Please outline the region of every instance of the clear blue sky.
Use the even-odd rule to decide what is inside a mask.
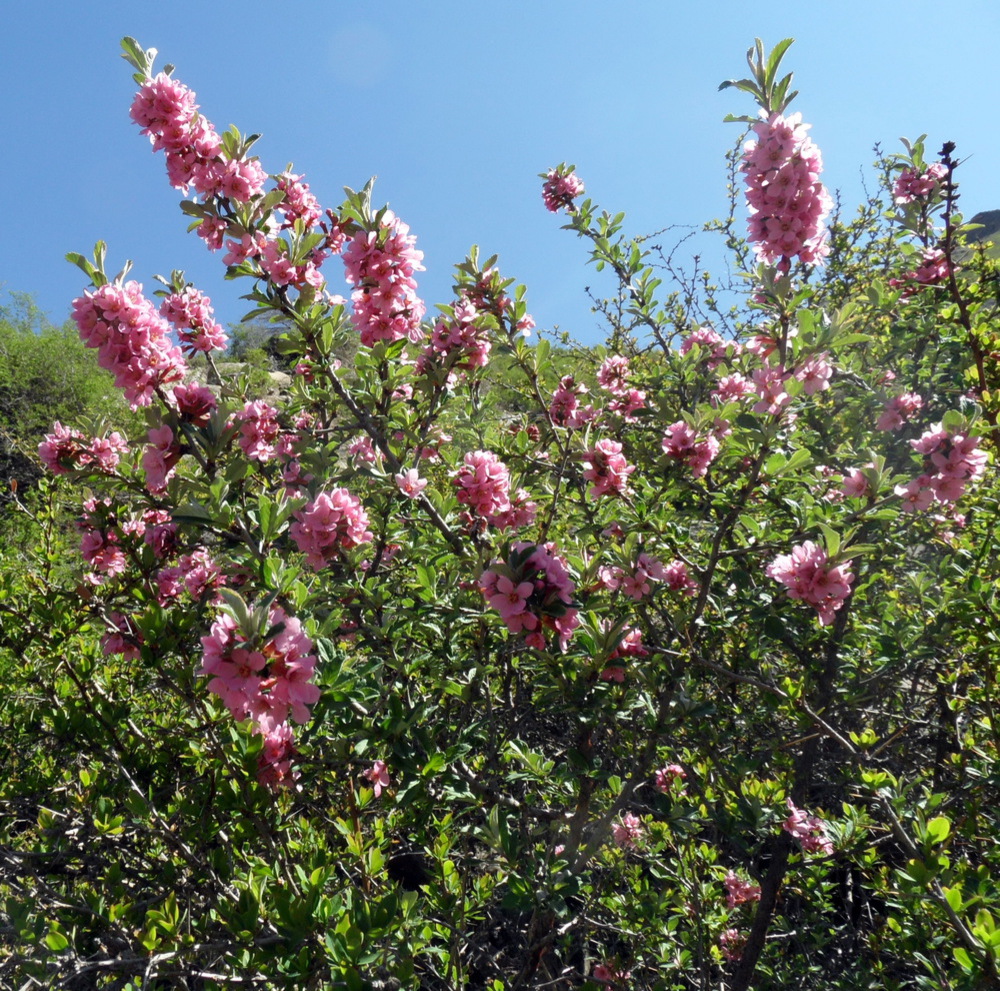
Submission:
[[[769,45],[786,36],[798,39],[785,58],[801,92],[796,102],[824,155],[827,185],[855,203],[876,142],[893,151],[899,137],[927,133],[931,150],[952,139],[968,162],[960,172],[966,215],[1000,206],[996,71],[1000,40],[1000,5],[994,0],[863,0],[764,5],[738,0],[591,0],[535,2],[300,0],[243,3],[38,0],[7,5],[0,49],[0,78],[8,102],[6,138],[0,164],[10,226],[0,257],[0,284],[31,293],[53,321],[63,321],[85,278],[62,257],[106,239],[112,271],[132,257],[133,275],[151,291],[153,273],[179,268],[211,296],[223,323],[241,318],[248,284],[224,282],[221,261],[189,234],[162,164],[127,116],[134,86],[118,42],[127,33],[177,66],[176,76],[196,91],[203,113],[221,130],[230,124],[265,135],[256,147],[266,171],[279,172],[291,160],[326,206],[339,204],[343,184],[357,188],[376,173],[376,195],[410,224],[426,257],[420,291],[429,305],[449,300],[451,269],[473,243],[501,256],[501,270],[527,284],[529,307],[541,327],[560,326],[586,342],[600,336],[582,288],[601,281],[585,264],[586,250],[542,206],[537,173],[561,161],[575,162],[591,196],[611,211],[626,210],[630,229],[641,234],[671,225],[696,225],[722,213],[725,193],[724,152],[737,138],[737,126],[720,122],[725,113],[754,113],[751,99],[735,90],[716,91],[720,80],[744,74],[744,53],[757,35]],[[338,291],[340,267],[329,265],[332,289]]]

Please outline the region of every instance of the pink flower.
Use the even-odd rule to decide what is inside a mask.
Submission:
[[[668,427],[666,433],[661,442],[662,449],[667,456],[688,466],[696,478],[703,477],[707,472],[708,466],[716,457],[720,450],[720,443],[714,435],[710,434],[700,438],[693,428],[684,421],[678,421]]]
[[[723,881],[727,891],[727,904],[730,909],[734,908],[743,903],[760,900],[762,890],[759,886],[743,880],[730,870]]]
[[[803,393],[811,395],[829,388],[833,369],[826,359],[828,355],[824,354],[813,356],[795,371],[795,378],[803,383]]]
[[[406,496],[411,499],[416,499],[428,484],[427,480],[420,477],[417,469],[410,469],[404,473],[399,473],[394,476],[397,485],[400,491]]]
[[[821,261],[828,252],[825,220],[832,206],[832,200],[819,179],[822,169],[821,153],[806,134],[809,126],[801,123],[801,115],[794,114],[786,118],[775,112],[753,127],[758,140],[746,143],[742,169],[746,177],[746,196],[750,211],[749,240],[753,244],[759,261],[787,271],[795,259],[811,265]]]
[[[789,797],[786,801],[790,814],[781,827],[793,836],[801,845],[803,850],[808,853],[819,852],[830,856],[834,851],[833,843],[825,836],[823,821],[815,816],[808,814],[803,810],[797,808]]]
[[[786,586],[790,598],[804,601],[816,608],[822,625],[829,625],[849,595],[854,576],[846,566],[829,566],[826,551],[809,540],[793,549],[789,555],[778,556],[766,569],[767,575]]]
[[[309,565],[318,571],[335,558],[342,549],[350,549],[373,539],[368,529],[369,519],[360,501],[345,488],[336,488],[328,492],[321,492],[316,498],[294,514],[296,521],[289,527],[289,533],[301,552],[305,554]]]
[[[416,343],[421,337],[420,321],[425,311],[424,303],[417,297],[414,273],[423,270],[423,253],[415,249],[415,237],[409,234],[409,228],[389,210],[382,215],[378,229],[369,231],[362,230],[352,237],[342,256],[347,280],[354,285],[352,320],[359,331],[362,344],[370,348],[380,341],[391,342],[406,339]]]
[[[639,841],[644,837],[645,831],[640,819],[629,812],[623,814],[618,822],[612,825],[612,832],[615,843],[620,847],[628,849],[634,849]]]
[[[623,982],[630,980],[632,976],[630,971],[626,971],[615,962],[606,962],[595,966],[592,972],[591,977],[595,980],[616,986],[617,987]]]
[[[573,599],[574,587],[562,559],[556,554],[554,544],[538,545],[522,541],[513,544],[508,561],[494,561],[489,569],[484,572],[479,583],[480,590],[491,606],[500,612],[510,632],[515,634],[526,633],[526,645],[545,650],[546,643],[544,630],[553,630],[557,635],[561,650],[565,651],[572,633],[579,624],[578,611]]]
[[[924,173],[911,168],[904,169],[897,178],[894,185],[893,193],[895,203],[902,205],[913,202],[918,199],[929,198],[939,190],[947,174],[947,168],[943,163],[937,162],[930,165]]]
[[[686,777],[686,773],[681,765],[677,764],[669,764],[655,771],[655,788],[662,793],[670,793],[675,782],[683,781]]]
[[[724,958],[729,962],[737,962],[741,960],[743,951],[746,945],[747,940],[747,936],[736,929],[732,928],[723,932],[719,938],[719,944]]]
[[[181,456],[181,450],[170,427],[164,425],[148,431],[149,444],[143,453],[142,464],[146,478],[146,485],[150,492],[157,493],[164,491],[177,463]]]
[[[363,776],[372,784],[374,794],[376,798],[380,797],[382,791],[390,786],[390,779],[385,761],[380,760],[375,760],[371,767],[363,772]]]
[[[611,440],[599,440],[592,450],[585,452],[583,459],[587,469],[584,473],[584,479],[593,483],[589,491],[590,497],[595,500],[606,494],[611,494],[624,497],[628,495],[628,476],[635,471],[635,466],[628,465],[622,453],[622,444]]]
[[[511,509],[510,494],[510,479],[507,467],[492,451],[473,451],[464,455],[464,465],[458,469],[453,478],[457,498],[460,503],[469,507],[474,514],[490,522]]]
[[[615,396],[622,396],[628,391],[629,359],[621,355],[610,355],[603,362],[597,374],[598,383],[607,391]]]
[[[558,212],[559,208],[564,208],[569,212],[574,212],[572,201],[584,192],[584,183],[575,173],[572,166],[561,165],[556,168],[549,170],[545,177],[545,181],[543,185],[543,199],[546,209],[552,212]]]
[[[247,403],[241,411],[236,414],[236,419],[240,424],[239,446],[248,458],[264,463],[275,456],[275,443],[280,431],[280,426],[276,418],[278,410],[262,400],[256,400]]]

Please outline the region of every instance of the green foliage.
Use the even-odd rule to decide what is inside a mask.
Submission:
[[[897,491],[928,467],[911,442],[936,426],[996,452],[996,269],[991,257],[964,246],[952,172],[918,209],[891,203],[888,188],[901,169],[926,166],[920,141],[903,156],[880,161],[881,187],[852,218],[834,223],[827,268],[755,269],[752,294],[724,312],[710,275],[684,280],[653,245],[587,199],[569,213],[567,227],[591,245],[593,262],[614,274],[606,347],[590,350],[525,340],[526,292],[475,251],[457,270],[455,302],[440,309],[446,324],[464,299],[478,301],[471,327],[491,344],[486,367],[455,351],[437,359],[403,339],[362,348],[346,310],[272,284],[246,263],[257,315],[285,329],[274,345],[289,364],[307,368],[275,402],[286,444],[280,457],[246,457],[234,414],[256,395],[251,374],[223,375],[215,414],[198,423],[156,403],[117,467],[82,465],[42,488],[20,523],[21,557],[0,557],[0,807],[2,980],[11,986],[506,989],[624,986],[647,989],[978,989],[998,987],[998,772],[997,476],[992,461],[956,504],[908,512]],[[280,679],[275,643],[294,615],[316,651],[318,696],[281,769],[252,718],[235,722],[201,670],[209,628],[227,616],[247,639],[238,663]],[[578,610],[579,625],[561,645],[542,619],[543,646],[503,618],[483,575],[515,576],[539,546],[563,557],[573,596],[545,602],[549,624]],[[534,520],[503,528],[457,498],[455,476],[470,451],[494,451],[537,509]],[[293,530],[316,493],[343,487],[362,498],[372,540],[342,542],[319,569],[309,566]],[[809,540],[855,577],[849,594],[825,624],[768,572],[768,564]],[[720,376],[764,370],[770,353],[791,373],[823,359],[835,370],[828,390],[786,376],[787,404],[719,399]],[[79,562],[64,525],[93,493],[90,528],[123,553],[121,569]],[[169,426],[181,453],[164,492],[149,493],[140,458],[148,427]],[[634,470],[625,493],[594,496],[594,445],[613,438]],[[679,423],[718,440],[718,454],[701,473],[668,452],[663,439]],[[626,357],[641,406],[624,413],[596,375],[606,355]],[[368,186],[340,208],[345,229],[383,236]],[[955,266],[948,279],[922,285],[911,277],[915,252],[935,244]],[[875,428],[888,399],[916,391],[925,405],[895,431]],[[749,56],[761,93],[784,96],[790,81],[760,47]],[[791,833],[789,802],[811,817],[813,846]],[[556,391],[573,389],[584,413],[572,421],[552,403]],[[750,257],[730,218],[715,226],[747,268]],[[233,222],[268,229],[264,202],[238,209]],[[413,468],[429,483],[422,493],[403,493],[395,478]],[[658,578],[648,557],[687,571],[689,584]],[[726,332],[718,344],[689,338],[708,318]],[[166,511],[177,532],[158,541],[149,512]],[[127,41],[129,63],[147,73],[154,55]],[[206,556],[219,568],[217,582],[189,578]],[[842,480],[858,469],[868,490],[844,493]],[[350,451],[356,437],[368,439],[371,457]]]

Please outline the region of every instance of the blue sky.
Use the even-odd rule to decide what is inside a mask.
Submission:
[[[342,185],[358,187],[377,174],[376,196],[409,223],[426,258],[420,291],[429,305],[448,301],[452,269],[473,242],[500,256],[501,271],[527,284],[529,307],[541,328],[558,325],[586,343],[601,338],[583,289],[603,282],[586,264],[586,249],[541,207],[539,172],[561,161],[574,162],[594,199],[610,211],[626,210],[630,230],[641,234],[673,225],[698,225],[724,211],[726,178],[723,157],[739,126],[722,124],[724,114],[755,112],[747,94],[717,90],[720,80],[744,74],[744,52],[758,35],[770,46],[785,36],[797,38],[785,60],[801,93],[796,102],[824,155],[827,185],[855,203],[876,142],[895,151],[900,136],[927,134],[931,151],[952,139],[967,162],[960,173],[965,214],[999,207],[996,64],[1000,43],[1000,5],[993,0],[804,2],[769,6],[737,0],[656,0],[508,2],[310,0],[164,3],[51,1],[8,5],[0,48],[0,79],[8,96],[8,135],[0,162],[10,230],[0,257],[0,282],[8,290],[29,292],[56,323],[86,286],[83,274],[63,260],[67,250],[87,252],[99,237],[109,244],[109,268],[133,258],[133,276],[152,290],[152,274],[178,268],[213,298],[219,320],[235,322],[244,314],[247,284],[222,280],[223,266],[186,227],[161,162],[127,116],[134,85],[119,52],[119,38],[128,33],[172,63],[216,127],[264,133],[256,149],[269,173],[294,162],[325,206],[340,203]],[[339,291],[340,268],[328,266],[333,291]]]

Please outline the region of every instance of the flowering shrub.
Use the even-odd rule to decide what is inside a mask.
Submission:
[[[104,249],[74,259],[92,283],[73,306],[81,336],[145,420],[138,431],[56,423],[38,451],[53,477],[33,512],[39,549],[20,572],[0,572],[0,610],[12,756],[3,784],[3,941],[18,940],[1,969],[17,986],[434,988],[989,987],[996,985],[996,669],[996,419],[1000,341],[991,321],[995,263],[962,247],[950,146],[929,165],[919,141],[887,164],[884,191],[849,225],[830,215],[817,152],[777,68],[789,43],[749,52],[750,77],[732,84],[755,99],[762,116],[740,118],[755,135],[730,164],[746,176],[751,236],[743,243],[735,213],[722,225],[751,286],[731,312],[720,312],[712,283],[662,298],[651,245],[622,233],[623,218],[599,211],[571,166],[543,173],[543,200],[613,276],[606,347],[574,350],[536,334],[523,289],[475,251],[457,267],[453,298],[425,322],[415,235],[366,188],[325,209],[291,166],[269,175],[236,129],[220,133],[198,111],[194,94],[129,39],[123,44],[139,85],[131,115],[159,153],[198,235],[248,291],[256,315],[288,327],[276,344],[296,371],[291,387],[257,396],[213,365],[225,338],[204,295],[176,272],[156,305],[137,282],[107,276]],[[941,251],[940,279],[910,278],[914,251]],[[76,520],[71,543],[60,535],[62,513]]]

